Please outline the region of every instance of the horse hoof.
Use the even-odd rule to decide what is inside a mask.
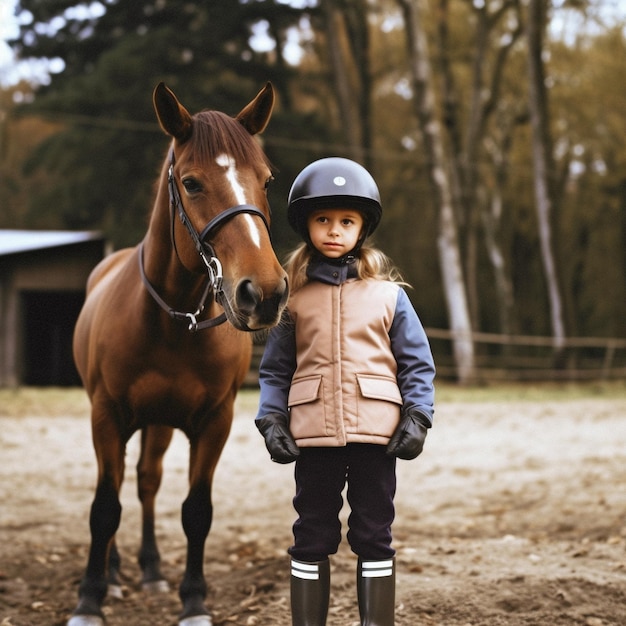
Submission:
[[[109,584],[107,588],[107,596],[114,599],[121,600],[124,598],[123,594],[122,585]]]
[[[75,615],[71,617],[67,623],[67,626],[104,626],[105,622],[101,617],[93,615]]]
[[[208,615],[198,615],[182,619],[179,623],[179,626],[213,626],[212,618]]]
[[[142,588],[144,592],[152,594],[165,593],[170,592],[170,587],[169,583],[165,580],[161,579],[142,583]]]

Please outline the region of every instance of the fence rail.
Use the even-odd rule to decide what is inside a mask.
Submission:
[[[469,336],[475,347],[475,376],[478,381],[580,381],[626,379],[626,338],[570,337],[558,342],[552,337],[524,335],[507,335],[475,332]],[[456,378],[456,373],[452,345],[454,340],[466,338],[466,336],[446,329],[426,328],[435,357],[438,375],[445,378]]]
[[[553,337],[522,335],[506,335],[477,332],[470,335],[475,348],[475,382],[550,381],[563,381],[626,380],[626,339],[618,338],[576,337],[566,338],[559,349]],[[465,336],[446,329],[426,328],[435,359],[438,378],[456,380],[457,371],[453,356],[452,341]],[[264,343],[255,343],[250,370],[244,384],[248,387],[258,387],[258,368],[264,348]]]

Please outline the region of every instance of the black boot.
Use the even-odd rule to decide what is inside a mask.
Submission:
[[[325,626],[329,606],[330,584],[330,567],[328,559],[317,562],[302,562],[291,559],[291,598],[292,626]]]
[[[357,576],[357,590],[359,610],[362,626],[394,626],[395,604],[395,558],[379,561],[366,561],[359,558]]]

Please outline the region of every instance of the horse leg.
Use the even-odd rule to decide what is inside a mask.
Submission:
[[[107,574],[107,595],[112,598],[120,600],[123,599],[123,595],[121,577],[121,557],[117,547],[115,536],[113,536],[109,543]],[[123,481],[125,466],[122,462],[120,482],[120,487]]]
[[[203,564],[205,542],[211,527],[213,511],[212,498],[212,481],[216,465],[229,433],[232,420],[232,408],[220,417],[213,419],[203,433],[198,438],[191,438],[190,463],[190,487],[188,495],[182,506],[182,522],[187,541],[187,553],[185,573],[179,590],[179,594],[183,605],[183,610],[180,617],[179,626],[211,626],[212,622],[208,611],[204,604],[207,591],[207,585],[204,577]]]
[[[108,565],[108,577],[107,575],[108,588],[107,595],[113,598],[120,599],[123,598],[121,578],[120,576],[121,564],[121,559],[114,537],[110,542],[109,546]]]
[[[101,607],[107,594],[108,584],[106,573],[107,558],[110,544],[119,526],[121,515],[121,505],[119,499],[119,491],[123,477],[125,444],[117,428],[105,418],[99,419],[93,418],[93,438],[98,464],[98,479],[95,495],[91,507],[89,520],[91,535],[91,542],[86,570],[79,587],[79,601],[73,615],[68,622],[68,626],[100,626],[104,624],[104,618]]]
[[[139,554],[139,561],[142,571],[142,586],[145,591],[156,592],[169,591],[169,585],[160,571],[160,556],[157,545],[155,533],[155,502],[157,493],[161,483],[163,468],[162,461],[173,435],[173,429],[165,426],[148,426],[141,431],[141,454],[137,465],[138,487],[138,496],[142,506],[142,539]]]

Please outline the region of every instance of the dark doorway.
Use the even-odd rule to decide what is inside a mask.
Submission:
[[[73,291],[28,291],[22,293],[22,303],[24,342],[24,372],[23,381],[25,385],[42,386],[73,386],[82,385],[74,364],[72,353],[72,337],[75,324],[84,300],[84,293]]]

